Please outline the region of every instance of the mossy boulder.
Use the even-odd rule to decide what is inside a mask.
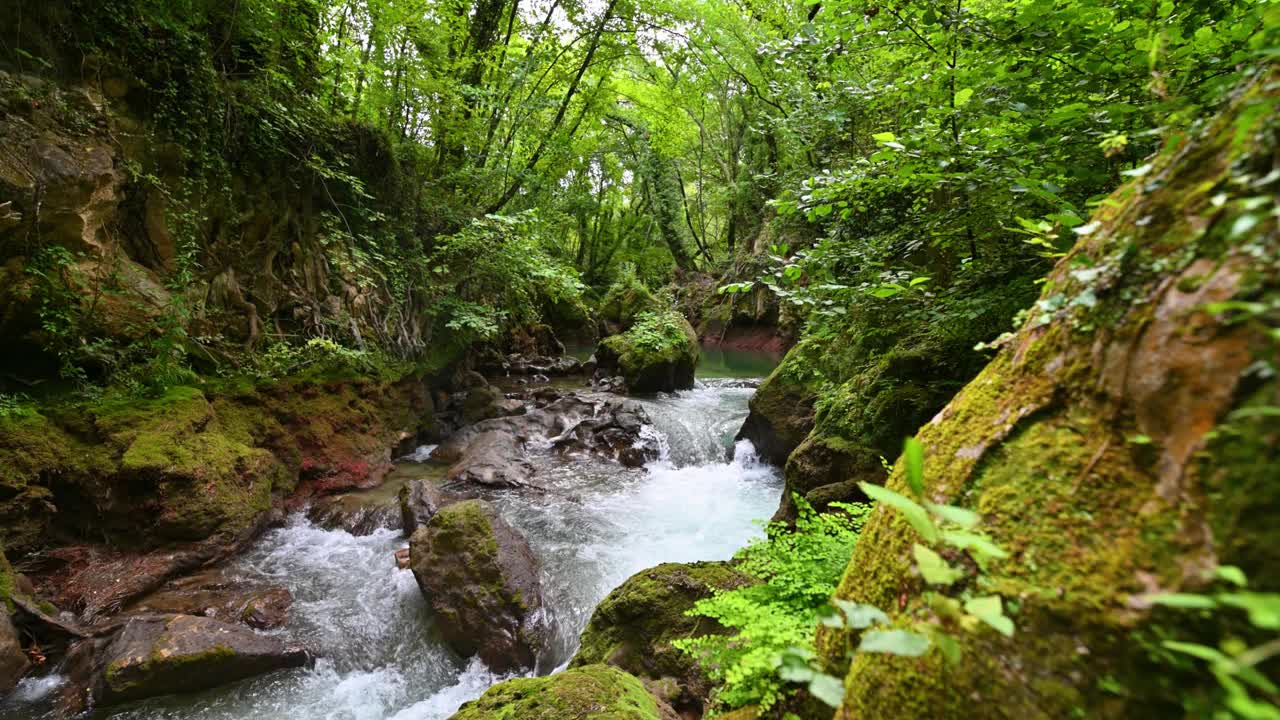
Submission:
[[[424,527],[418,529],[410,539],[410,566],[418,584],[437,617],[440,633],[453,649],[465,656],[478,656],[496,673],[535,666],[546,636],[538,562],[522,535],[502,519],[493,505],[483,500],[468,500],[441,508]]]
[[[280,669],[304,666],[310,658],[304,650],[286,645],[277,638],[258,634],[244,627],[201,617],[178,615],[167,618],[130,620],[103,649],[97,663],[101,670],[94,690],[97,701],[103,706],[169,694],[195,692]]]
[[[835,595],[893,611],[895,624],[939,623],[961,642],[963,660],[952,666],[935,650],[918,659],[857,653],[846,675],[842,720],[900,717],[989,719],[1183,717],[1181,699],[1217,689],[1212,674],[1156,661],[1150,649],[1166,638],[1216,645],[1232,615],[1201,617],[1152,605],[1153,593],[1203,591],[1213,580],[1215,566],[1230,564],[1244,569],[1254,590],[1278,589],[1275,463],[1280,459],[1280,428],[1259,408],[1280,406],[1280,388],[1274,372],[1277,350],[1266,319],[1236,316],[1226,307],[1269,307],[1280,298],[1280,235],[1274,218],[1243,221],[1251,206],[1236,199],[1257,195],[1250,183],[1273,172],[1280,142],[1276,124],[1280,87],[1275,72],[1265,74],[1216,122],[1169,145],[1144,177],[1118,190],[1096,213],[1087,232],[1050,274],[1037,310],[984,370],[922,429],[927,499],[970,508],[1011,557],[988,566],[982,590],[1017,602],[1013,638],[987,630],[966,632],[940,617],[911,560],[917,535],[899,513],[882,506],[871,515]],[[826,629],[819,636],[820,652],[835,667],[845,662],[846,637]],[[888,480],[889,487],[908,494],[902,462]]]
[[[669,698],[676,709],[701,711],[702,705],[710,690],[710,684],[695,659],[671,645],[673,640],[726,632],[714,619],[686,615],[696,602],[717,592],[755,584],[755,579],[738,571],[729,562],[664,563],[637,573],[611,592],[597,607],[581,637],[580,649],[571,662],[571,668],[606,662],[647,680],[675,682],[676,688]]]
[[[673,310],[642,315],[631,329],[623,333],[605,338],[597,348],[596,355],[599,369],[622,375],[630,392],[639,393],[668,392],[692,387],[700,352],[697,336],[689,322]]]
[[[792,452],[802,443],[812,429],[814,422],[814,406],[821,377],[807,368],[806,354],[811,347],[798,345],[789,352],[783,360],[763,382],[749,400],[749,413],[736,438],[750,440],[761,457],[778,466],[783,466]]]
[[[20,637],[10,617],[10,599],[14,591],[15,579],[14,573],[0,547],[0,697],[11,690],[31,666],[23,650]]]
[[[511,679],[493,686],[478,699],[465,704],[450,720],[656,720],[673,717],[669,710],[664,712],[638,678],[609,665],[596,664],[569,669],[547,677]]]
[[[639,314],[647,312],[655,312],[663,309],[662,302],[632,273],[624,277],[610,286],[600,303],[598,311],[605,336],[622,333],[632,326]]]

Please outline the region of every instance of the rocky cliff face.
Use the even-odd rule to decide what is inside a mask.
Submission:
[[[1227,114],[1192,138],[1172,142],[1148,174],[1115,192],[1050,276],[1036,312],[987,368],[922,429],[927,500],[970,507],[1012,556],[989,567],[984,585],[1018,605],[1014,637],[953,629],[963,644],[963,662],[951,666],[937,651],[918,659],[858,653],[848,671],[841,719],[911,716],[991,718],[1128,717],[1180,716],[1170,698],[1190,696],[1198,678],[1153,663],[1148,649],[1162,638],[1191,637],[1204,629],[1150,603],[1154,592],[1195,592],[1210,583],[1217,565],[1239,565],[1259,590],[1277,588],[1275,524],[1269,518],[1277,500],[1274,473],[1280,439],[1266,409],[1278,406],[1275,302],[1280,296],[1280,239],[1274,214],[1277,150],[1280,146],[1275,73],[1257,81]],[[900,623],[929,622],[951,629],[910,560],[917,536],[900,514],[882,506],[867,524],[836,596],[893,610]],[[844,640],[829,632],[822,638],[829,662],[843,662]],[[888,484],[906,493],[905,471],[900,463]]]

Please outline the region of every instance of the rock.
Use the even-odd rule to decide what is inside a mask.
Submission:
[[[1235,566],[1249,578],[1250,588],[1274,593],[1280,559],[1279,488],[1276,471],[1280,437],[1272,410],[1280,400],[1280,381],[1272,371],[1277,354],[1273,326],[1212,310],[1216,305],[1280,297],[1280,232],[1274,222],[1254,222],[1246,205],[1257,192],[1240,178],[1274,171],[1280,145],[1274,122],[1280,74],[1273,68],[1259,73],[1220,115],[1179,139],[1175,150],[1153,157],[1146,177],[1127,183],[1100,204],[1088,227],[1045,280],[1041,309],[1068,298],[1062,309],[1021,325],[979,374],[918,430],[925,461],[924,497],[981,514],[981,530],[1011,554],[1009,560],[990,564],[977,581],[1017,606],[1011,638],[989,629],[952,634],[964,660],[953,665],[936,649],[918,658],[847,652],[848,635],[820,627],[816,643],[821,662],[845,675],[844,699],[836,717],[1097,718],[1185,717],[1184,701],[1221,691],[1203,664],[1189,674],[1152,659],[1150,646],[1135,637],[1215,644],[1238,635],[1242,618],[1175,610],[1152,603],[1152,594],[1210,592],[1214,567]],[[869,516],[834,597],[884,608],[897,626],[935,613],[941,593],[959,597],[960,588],[940,590],[921,582],[913,559],[920,537],[898,513],[882,507]],[[905,462],[898,461],[885,486],[910,495]],[[959,587],[976,585],[968,569]],[[1107,279],[1078,271],[1096,267]]]
[[[376,492],[370,493],[349,493],[321,498],[314,501],[307,512],[307,518],[320,527],[331,530],[340,529],[357,536],[369,535],[380,529],[398,529],[402,528],[400,511],[395,497]]]
[[[419,528],[410,539],[410,560],[415,579],[436,614],[442,636],[456,651],[465,656],[478,655],[495,673],[534,667],[545,637],[544,613],[538,563],[524,538],[500,517],[493,505],[481,500],[468,500],[445,507],[423,528]]]
[[[175,580],[139,601],[124,612],[130,615],[174,614],[206,617],[229,623],[239,622],[258,629],[269,629],[282,626],[287,623],[292,602],[291,593],[285,587],[246,587],[242,580],[223,570],[213,570]]]
[[[449,720],[657,720],[676,717],[669,708],[661,707],[638,679],[614,667],[596,664],[567,670],[547,677],[511,679],[491,687],[479,699],[466,703]]]
[[[668,563],[637,573],[611,592],[597,607],[582,635],[580,649],[571,662],[571,668],[606,662],[647,680],[673,680],[677,687],[670,700],[677,710],[700,712],[712,686],[695,659],[674,647],[671,640],[727,631],[715,621],[704,617],[691,617],[685,614],[699,600],[709,597],[715,592],[755,584],[754,579],[738,571],[729,562],[700,562],[687,564]]]
[[[402,570],[411,569],[411,557],[409,548],[403,548],[395,551],[394,554],[394,560],[397,569]]]
[[[400,489],[398,497],[402,528],[404,533],[411,536],[417,529],[426,525],[445,503],[444,495],[434,482],[426,479],[415,479],[408,482]]]
[[[252,628],[262,630],[271,629],[283,626],[288,622],[289,614],[292,604],[292,594],[284,587],[275,587],[255,594],[250,598],[238,616],[240,621]]]
[[[29,668],[31,664],[23,650],[19,635],[4,604],[0,599],[0,697],[12,690]]]
[[[462,418],[465,423],[474,423],[493,418],[517,414],[523,410],[523,403],[510,403],[500,389],[488,384],[468,390],[463,404]]]
[[[779,467],[785,465],[789,456],[801,443],[813,428],[817,383],[799,380],[810,376],[798,371],[806,361],[803,356],[808,348],[797,346],[763,382],[749,400],[749,414],[737,435],[737,440],[746,439],[751,441],[760,457]]]
[[[655,329],[640,324],[625,333],[604,338],[597,350],[598,371],[602,369],[622,375],[630,392],[639,393],[668,392],[692,387],[700,350],[696,334],[686,319],[673,313],[655,315]]]
[[[518,436],[510,432],[491,430],[476,435],[466,446],[461,456],[446,472],[446,481],[451,482],[463,482],[495,487],[518,487],[524,485],[533,471],[524,459],[523,444]]]
[[[304,650],[286,645],[277,638],[261,635],[243,627],[207,618],[182,615],[158,619],[134,619],[127,623],[102,651],[99,660],[100,671],[95,694],[100,705],[110,705],[168,694],[195,692],[283,668],[302,667],[310,658]]]

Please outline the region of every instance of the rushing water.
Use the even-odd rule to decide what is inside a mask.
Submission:
[[[542,564],[544,590],[554,629],[551,666],[568,662],[596,603],[633,573],[663,562],[726,559],[761,530],[758,521],[773,514],[781,486],[775,469],[758,462],[748,442],[733,448],[733,436],[745,416],[751,388],[734,380],[703,379],[695,389],[644,400],[664,449],[663,457],[644,468],[628,470],[610,462],[587,458],[562,458],[535,452],[533,460],[547,493],[512,491],[491,495],[505,518],[525,534]],[[281,634],[308,647],[320,658],[313,669],[280,672],[196,695],[170,697],[100,713],[97,717],[124,720],[223,720],[259,718],[286,720],[442,720],[501,678],[476,661],[459,658],[434,637],[431,616],[410,572],[396,569],[392,553],[407,543],[399,532],[385,530],[363,537],[321,529],[296,516],[283,528],[268,533],[234,567],[245,581],[287,586],[295,597],[290,622]],[[0,717],[39,718],[38,698],[51,688],[49,680],[28,680]]]

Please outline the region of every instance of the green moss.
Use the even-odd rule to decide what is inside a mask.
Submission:
[[[581,637],[580,648],[570,664],[575,667],[600,663],[610,663],[637,675],[655,679],[665,677],[687,677],[696,672],[696,661],[670,644],[673,640],[724,631],[716,622],[702,616],[692,617],[685,614],[698,600],[710,597],[714,592],[742,587],[757,582],[725,562],[700,562],[687,564],[667,563],[636,573],[613,591],[598,605]]]
[[[493,686],[478,699],[463,706],[450,720],[613,720],[659,720],[658,705],[639,680],[629,674],[610,666],[597,664],[567,670],[549,677],[512,679]]]
[[[629,388],[635,392],[667,391],[691,387],[700,353],[700,348],[696,334],[687,320],[674,311],[646,314],[627,332],[604,339],[597,348],[597,357],[602,367],[614,369],[624,377]]]
[[[15,574],[13,569],[3,551],[3,545],[0,545],[0,612],[3,612],[8,606],[15,591]]]
[[[935,652],[918,659],[859,654],[847,669],[843,720],[904,716],[1003,718],[1178,716],[1177,699],[1193,689],[1161,682],[1170,670],[1154,668],[1140,637],[1186,633],[1168,624],[1187,620],[1151,610],[1146,593],[1198,589],[1216,563],[1240,563],[1270,578],[1276,562],[1274,467],[1280,437],[1274,427],[1237,414],[1240,407],[1277,405],[1276,383],[1249,369],[1274,360],[1275,347],[1264,326],[1227,322],[1202,310],[1208,303],[1280,288],[1280,266],[1260,268],[1257,257],[1277,257],[1280,241],[1272,228],[1223,246],[1216,240],[1233,224],[1230,212],[1215,215],[1204,188],[1228,189],[1232,164],[1224,122],[1202,142],[1172,154],[1179,166],[1155,171],[1166,181],[1116,199],[1095,216],[1102,229],[1085,237],[1049,279],[1045,292],[1074,297],[1088,288],[1072,269],[1090,266],[1109,279],[1095,301],[1032,322],[918,434],[924,446],[927,499],[972,508],[1011,557],[987,568],[980,592],[994,592],[1017,604],[1015,636],[1010,640],[990,631],[966,632],[933,615],[910,556],[916,535],[898,513],[880,507],[868,522],[836,595],[892,611],[898,624],[938,623],[961,641],[964,660],[952,667]],[[838,670],[844,665],[846,637],[823,630],[819,644],[824,658]],[[1274,133],[1250,136],[1264,143],[1259,158],[1273,158]],[[907,493],[902,464],[897,466],[886,484]]]

